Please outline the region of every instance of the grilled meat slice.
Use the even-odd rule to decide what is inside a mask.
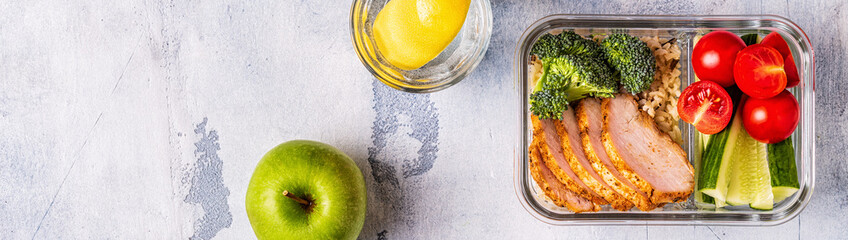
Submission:
[[[627,211],[635,205],[629,201],[612,189],[594,169],[584,153],[577,120],[572,107],[562,113],[562,119],[553,121],[559,136],[565,158],[571,168],[580,179],[593,191],[597,193],[602,197],[615,209],[622,211]]]
[[[555,129],[554,120],[548,119],[540,119],[536,116],[532,114],[531,119],[533,126],[533,139],[538,142],[540,153],[545,164],[562,183],[570,190],[582,197],[593,201],[594,203],[602,205],[609,203],[598,194],[591,190],[573,171],[568,163],[564,154],[562,146],[560,142],[560,138]]]
[[[548,198],[550,198],[556,205],[567,208],[575,213],[586,212],[594,212],[600,210],[600,206],[585,198],[581,197],[569,189],[561,182],[554,175],[542,161],[542,157],[538,148],[538,142],[534,140],[529,149],[529,164],[532,177]]]
[[[692,192],[694,185],[694,171],[692,165],[688,162],[685,151],[672,140],[669,136],[658,129],[653,119],[639,109],[633,96],[628,94],[618,94],[613,98],[607,98],[602,101],[603,115],[603,124],[602,141],[606,151],[616,168],[629,180],[641,190],[649,195],[652,203],[656,204],[685,201]]]
[[[585,98],[579,102],[575,109],[578,120],[578,125],[580,129],[580,135],[582,139],[582,147],[593,168],[609,186],[619,194],[632,203],[639,209],[643,211],[650,211],[657,206],[650,201],[649,196],[634,185],[617,170],[606,153],[602,141],[602,111],[600,100],[593,98]]]

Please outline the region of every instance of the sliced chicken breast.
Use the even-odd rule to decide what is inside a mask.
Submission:
[[[582,197],[590,200],[597,204],[603,205],[608,203],[600,195],[589,188],[574,172],[569,165],[563,152],[562,146],[560,142],[560,138],[556,131],[554,120],[548,119],[540,119],[534,115],[530,117],[533,125],[533,137],[534,141],[538,141],[538,147],[544,163],[563,184],[570,190]]]
[[[562,119],[553,121],[560,139],[565,159],[578,178],[582,181],[593,191],[597,193],[607,201],[615,210],[627,211],[635,205],[629,201],[612,189],[593,168],[583,150],[582,142],[576,117],[572,108],[570,108],[562,113]]]
[[[600,210],[600,206],[585,198],[583,198],[567,188],[563,183],[559,181],[550,169],[544,164],[536,141],[534,141],[529,148],[529,158],[531,175],[535,181],[547,197],[551,199],[556,205],[567,208],[575,213],[586,212],[594,212]]]
[[[585,98],[578,103],[575,110],[584,152],[591,164],[593,168],[601,177],[606,184],[642,211],[650,211],[657,206],[650,201],[649,196],[634,185],[616,169],[612,162],[604,150],[604,146],[601,140],[603,124],[602,115],[602,110],[600,100],[593,98]]]
[[[618,94],[613,98],[607,98],[602,101],[603,117],[603,126],[602,139],[606,152],[619,172],[641,190],[649,195],[652,203],[656,204],[685,201],[694,189],[694,171],[692,165],[688,162],[685,151],[670,138],[667,134],[660,131],[653,119],[639,109],[633,96],[628,94]]]

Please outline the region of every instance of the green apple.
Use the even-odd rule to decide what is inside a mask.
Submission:
[[[246,198],[247,215],[258,239],[356,239],[363,226],[366,210],[366,190],[363,175],[350,157],[332,146],[318,142],[303,140],[295,140],[280,144],[265,154],[258,164],[249,183]]]

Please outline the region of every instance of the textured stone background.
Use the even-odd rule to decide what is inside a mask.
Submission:
[[[210,239],[248,239],[254,237],[244,210],[244,194],[251,174],[260,157],[276,144],[293,139],[313,139],[335,145],[355,159],[365,175],[369,191],[369,208],[361,239],[522,238],[566,239],[615,238],[642,239],[832,239],[848,237],[848,163],[844,156],[845,138],[848,134],[848,97],[843,79],[848,73],[848,1],[694,1],[493,1],[494,30],[490,48],[479,68],[459,85],[430,95],[403,94],[378,84],[361,65],[353,51],[348,28],[349,1],[0,1],[0,239]],[[520,206],[513,188],[514,98],[512,67],[515,44],[523,30],[535,20],[552,13],[655,14],[780,14],[793,20],[807,32],[815,47],[817,74],[816,140],[817,184],[812,202],[799,217],[781,226],[761,228],[686,226],[601,226],[553,227],[535,220]]]

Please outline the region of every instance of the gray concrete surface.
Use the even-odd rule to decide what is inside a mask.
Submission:
[[[369,192],[369,208],[361,239],[798,239],[844,239],[848,234],[848,162],[845,158],[845,138],[848,134],[848,100],[844,78],[848,73],[848,1],[689,1],[493,1],[494,30],[490,48],[479,68],[460,84],[431,95],[411,95],[391,90],[374,80],[358,61],[349,38],[348,19],[350,1],[0,1],[0,239],[249,239],[254,237],[244,209],[245,190],[255,165],[267,149],[291,139],[312,139],[335,145],[354,159],[365,174]],[[817,185],[812,202],[798,218],[779,226],[762,228],[705,226],[599,226],[555,227],[537,221],[521,207],[513,190],[513,86],[512,67],[515,44],[522,31],[535,20],[552,13],[655,14],[780,14],[793,20],[807,32],[816,50],[817,92],[816,125]]]

